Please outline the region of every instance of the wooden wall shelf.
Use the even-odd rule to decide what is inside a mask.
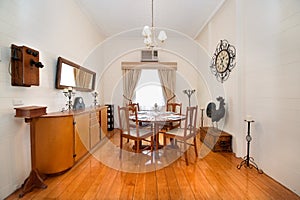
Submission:
[[[15,117],[28,118],[32,118],[41,116],[47,114],[46,112],[46,108],[48,107],[40,106],[28,106],[24,107],[20,107],[16,108],[15,107],[16,113]]]

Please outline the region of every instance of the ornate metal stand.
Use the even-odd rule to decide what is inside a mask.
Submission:
[[[75,94],[75,90],[71,87],[69,87],[65,89],[64,88],[63,93],[68,99],[66,104],[67,110],[72,110],[73,108],[72,98]]]
[[[95,91],[91,93],[94,98],[94,103],[93,101],[94,105],[95,107],[96,105],[97,107],[98,103],[97,99],[98,93]]]
[[[190,89],[186,89],[182,91],[184,92],[183,93],[187,95],[189,100],[189,108],[191,106],[190,99],[192,95],[196,90],[195,89],[191,90]]]
[[[258,168],[257,164],[255,163],[253,158],[249,156],[250,148],[250,143],[252,139],[252,137],[250,135],[250,126],[253,121],[254,123],[254,120],[244,120],[247,122],[248,128],[248,132],[246,137],[247,143],[247,156],[246,156],[242,159],[245,159],[238,165],[237,166],[238,170],[239,169],[243,166],[246,168],[248,168],[252,169],[254,166],[258,172],[258,173],[262,174],[263,172],[262,170]]]
[[[199,127],[203,128],[203,123],[204,125],[203,121],[204,123],[204,115],[203,117],[204,108],[201,107],[200,109],[201,111],[201,126]]]

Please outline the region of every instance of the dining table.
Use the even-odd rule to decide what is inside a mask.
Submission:
[[[134,115],[129,116],[129,119],[134,121],[138,120],[137,121],[142,124],[144,123],[149,124],[151,124],[153,128],[154,144],[154,150],[158,150],[164,146],[159,144],[159,133],[161,129],[167,123],[180,121],[185,120],[186,116],[185,115],[169,111],[148,110],[142,110],[137,112],[137,120]]]

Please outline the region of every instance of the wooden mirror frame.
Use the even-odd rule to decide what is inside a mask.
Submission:
[[[68,60],[64,58],[60,57],[58,57],[57,65],[56,80],[56,89],[62,89],[66,88],[71,87],[79,91],[84,91],[89,92],[94,90],[95,89],[95,85],[96,73],[83,67]],[[86,87],[76,84],[76,80],[75,83],[76,85],[61,84],[62,76],[62,68],[63,64],[65,64],[69,66],[79,70],[79,73],[83,72],[92,77],[90,80],[92,82],[87,85],[91,85],[90,87]],[[77,77],[74,77],[74,81],[75,79]]]

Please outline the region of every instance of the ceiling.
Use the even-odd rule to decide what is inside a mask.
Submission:
[[[151,26],[151,0],[75,0],[79,5],[83,11],[98,27],[99,31],[107,37],[126,31],[134,29],[142,29],[142,27],[146,25]],[[165,29],[171,29],[180,32],[189,36],[195,38],[209,20],[221,6],[225,0],[154,0],[154,26]]]

